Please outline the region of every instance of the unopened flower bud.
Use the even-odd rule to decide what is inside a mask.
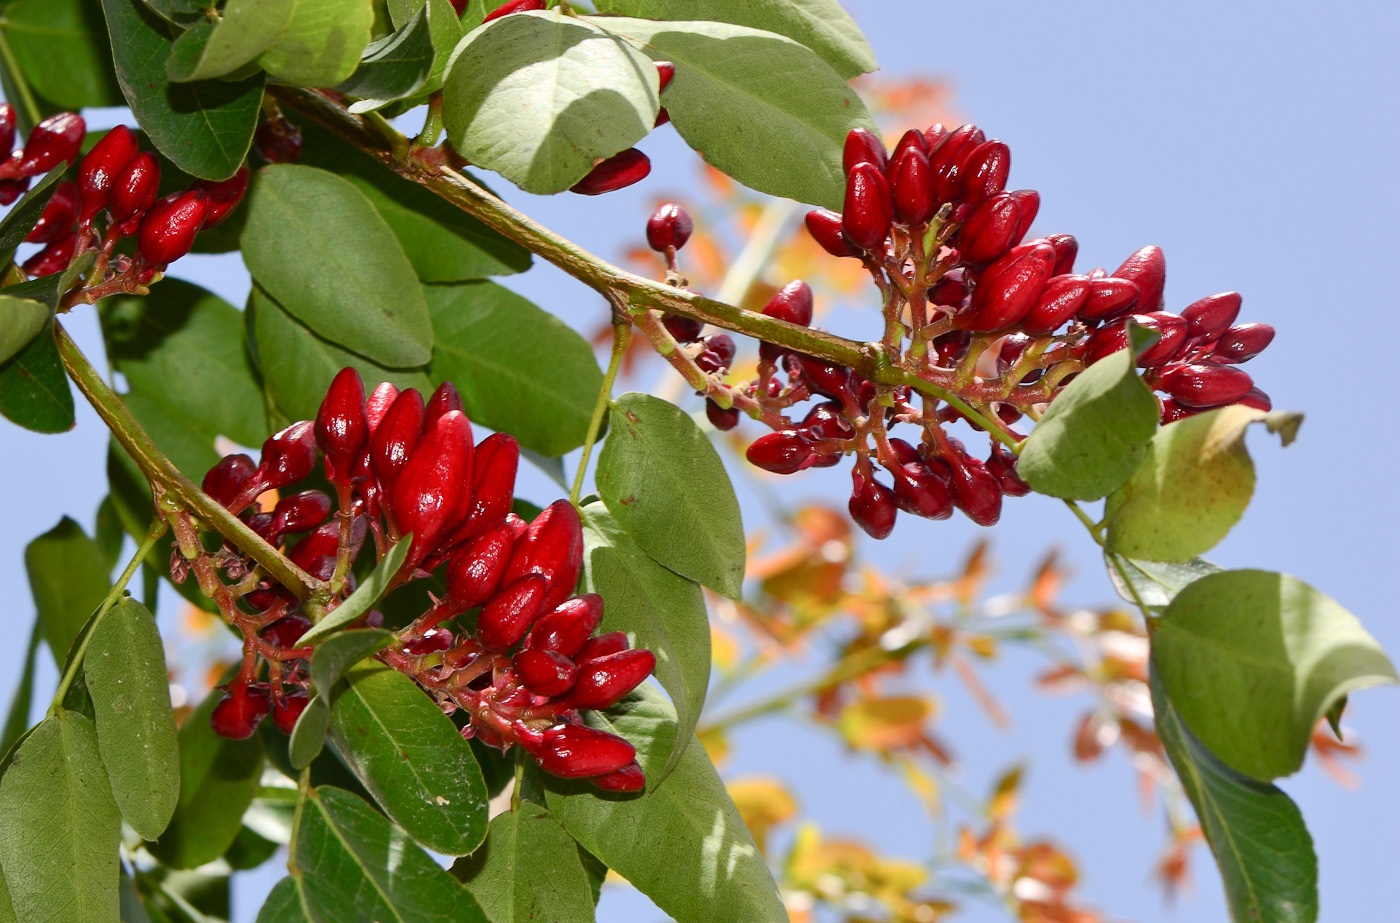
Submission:
[[[883,172],[890,161],[883,142],[874,132],[864,128],[855,128],[850,131],[845,139],[843,153],[843,170],[848,175],[860,163],[870,163]]]
[[[814,309],[813,294],[809,285],[804,280],[794,280],[782,287],[765,305],[762,310],[762,314],[802,326],[811,326]]]
[[[583,543],[581,525],[577,511],[566,498],[553,503],[537,516],[521,539],[516,542],[504,579],[508,584],[528,574],[538,574],[547,581],[548,589],[540,611],[552,610],[572,595],[582,568]]]
[[[965,124],[944,137],[935,148],[930,148],[929,159],[935,175],[934,189],[938,202],[950,202],[957,198],[961,188],[961,180],[967,162],[971,155],[985,140],[985,134],[975,125]]]
[[[512,531],[503,523],[497,523],[469,540],[449,558],[445,575],[446,591],[442,601],[445,608],[452,613],[464,612],[487,601],[500,587],[515,541]]]
[[[413,533],[413,540],[403,567],[414,568],[458,523],[459,509],[467,503],[467,491],[471,476],[473,447],[470,423],[460,411],[449,411],[434,422],[410,454],[408,461],[400,473],[393,492],[392,515],[400,535]]]
[[[655,64],[658,70],[659,84],[659,92],[664,92],[674,78],[676,69],[674,63],[669,61],[657,61]]]
[[[993,525],[999,520],[1002,502],[1002,490],[997,477],[987,470],[986,466],[978,459],[963,457],[951,462],[950,483],[955,503],[974,523],[986,527]]]
[[[532,648],[524,648],[512,657],[512,664],[521,682],[532,694],[544,697],[553,697],[568,691],[573,687],[579,671],[577,666],[566,656],[557,652]]]
[[[853,489],[848,502],[848,509],[852,518],[867,534],[876,539],[886,538],[894,527],[898,510],[893,491],[874,478],[862,475],[858,468],[852,471]]]
[[[462,398],[459,391],[452,382],[443,382],[426,401],[425,412],[423,423],[424,431],[432,427],[437,419],[451,411],[465,412]]]
[[[958,233],[957,240],[960,254],[963,262],[974,266],[989,263],[1000,257],[1020,241],[1019,232],[1021,225],[1020,206],[1012,193],[1001,193],[991,197],[977,207],[963,224]]]
[[[506,585],[484,605],[477,623],[477,640],[485,647],[492,650],[505,650],[515,645],[529,630],[534,620],[544,609],[543,603],[548,584],[546,577],[532,573]]]
[[[1211,352],[1211,358],[1219,362],[1235,364],[1246,362],[1261,353],[1274,340],[1275,330],[1271,325],[1262,323],[1249,323],[1229,327],[1216,342]]]
[[[23,263],[21,267],[28,276],[36,277],[50,275],[61,272],[69,266],[76,252],[79,235],[75,232],[69,232],[50,243]]]
[[[1140,294],[1137,303],[1137,309],[1144,313],[1156,312],[1161,309],[1166,276],[1166,265],[1163,251],[1158,246],[1150,245],[1142,248],[1132,254],[1114,271],[1113,276],[1131,281],[1137,285]]]
[[[645,649],[633,649],[615,653],[580,664],[576,680],[566,699],[570,707],[600,709],[613,705],[647,678],[654,669],[656,661],[653,653]]]
[[[877,250],[881,248],[889,232],[893,216],[889,187],[881,170],[873,164],[863,163],[855,165],[848,176],[842,224],[846,236],[856,245],[867,250]]]
[[[649,246],[657,252],[664,253],[669,249],[678,250],[684,247],[693,232],[693,222],[687,210],[677,203],[667,203],[659,207],[648,220],[646,234]]]
[[[540,741],[536,743],[521,742],[543,771],[564,778],[586,778],[616,772],[635,762],[635,748],[623,738],[610,733],[574,724],[560,724],[545,730]]]
[[[1188,323],[1178,315],[1167,312],[1153,312],[1149,314],[1134,314],[1131,319],[1138,324],[1159,334],[1158,342],[1151,346],[1140,355],[1137,362],[1138,367],[1147,368],[1158,368],[1175,360],[1186,345]]]
[[[511,0],[487,13],[483,19],[483,24],[513,13],[528,11],[544,10],[546,6],[545,0]]]
[[[1212,342],[1219,338],[1234,322],[1238,315],[1243,299],[1237,292],[1226,292],[1205,297],[1194,302],[1182,311],[1182,316],[1188,321],[1188,336],[1193,339],[1199,339],[1205,342]]]
[[[1009,174],[1011,158],[1009,147],[1001,140],[990,140],[981,144],[970,153],[962,173],[959,199],[974,206],[1003,191]]]
[[[268,692],[263,688],[235,683],[229,686],[224,696],[213,709],[209,723],[216,734],[227,739],[242,740],[250,738],[271,708],[271,701]]]
[[[453,543],[459,542],[489,526],[504,520],[510,513],[519,458],[519,446],[515,437],[502,433],[496,433],[484,439],[477,447],[473,470],[470,503],[462,524],[452,538]]]
[[[746,452],[746,457],[751,464],[776,474],[793,474],[810,466],[816,459],[816,453],[810,442],[794,430],[782,430],[766,434],[753,442]]]
[[[954,508],[951,489],[946,481],[937,475],[927,463],[917,457],[917,452],[910,447],[913,457],[898,465],[898,470],[892,470],[894,484],[893,493],[896,505],[902,511],[933,520],[944,520],[950,517]]]
[[[260,482],[263,490],[280,488],[300,481],[312,472],[315,464],[317,450],[313,423],[309,421],[299,421],[278,432],[264,442],[261,452],[261,462],[252,480]]]
[[[591,593],[568,599],[538,619],[531,631],[525,647],[558,652],[567,657],[573,657],[582,651],[590,636],[600,623],[604,609],[603,599],[596,594]]]
[[[844,232],[842,215],[824,208],[820,208],[807,213],[805,220],[806,228],[815,241],[832,256],[841,257],[850,257],[859,256],[858,252]]]
[[[147,264],[160,269],[188,253],[198,232],[203,228],[209,211],[209,198],[200,190],[187,190],[163,198],[150,209],[141,223],[138,235],[138,251]]]
[[[586,176],[571,188],[573,192],[586,195],[598,195],[624,188],[640,181],[648,175],[651,169],[649,158],[639,150],[631,148],[599,162]]]
[[[370,460],[371,468],[384,497],[392,498],[399,477],[408,462],[410,456],[422,437],[425,408],[420,393],[413,387],[399,393],[370,439]]]
[[[291,734],[296,724],[309,702],[309,693],[304,689],[298,689],[285,695],[281,700],[274,702],[271,713],[275,725],[286,734]]]
[[[938,208],[934,197],[932,173],[927,157],[922,148],[911,144],[898,153],[889,167],[888,174],[895,219],[907,226],[919,226],[930,220]]]
[[[1032,309],[1021,322],[1021,330],[1032,336],[1045,336],[1049,335],[1073,318],[1086,301],[1089,293],[1089,279],[1086,275],[1066,274],[1052,277],[1042,291]]]
[[[136,155],[118,174],[111,189],[108,208],[113,221],[121,224],[144,213],[155,201],[160,179],[160,166],[154,155],[149,152],[143,152]]]
[[[1074,261],[1078,253],[1078,241],[1073,235],[1065,234],[1055,234],[1045,238],[1056,250],[1056,261],[1054,271],[1056,276],[1072,273]]]
[[[136,135],[124,125],[118,125],[109,131],[89,152],[81,161],[78,172],[78,185],[82,203],[80,219],[85,222],[89,221],[107,206],[114,186],[121,171],[140,153]]]
[[[346,366],[335,376],[318,411],[315,422],[317,442],[323,454],[327,478],[333,485],[348,486],[352,468],[370,439],[363,382],[354,367]]]
[[[1248,396],[1254,384],[1248,373],[1232,366],[1209,361],[1170,366],[1158,376],[1157,387],[1166,392],[1180,404],[1195,408],[1210,408],[1233,403]]]
[[[397,398],[399,393],[397,387],[390,382],[384,381],[375,387],[366,402],[366,417],[371,434],[375,432]]]
[[[19,177],[32,177],[44,174],[60,163],[70,163],[77,159],[86,130],[84,119],[78,114],[71,112],[62,112],[44,119],[35,126],[26,141],[17,171]]]
[[[1024,496],[1030,493],[1031,487],[1020,478],[1016,471],[1017,456],[1007,446],[994,442],[990,455],[985,464],[985,469],[995,477],[1003,494],[1016,497]]]
[[[738,424],[740,419],[740,412],[737,407],[723,408],[712,399],[707,398],[705,406],[707,418],[716,429],[722,432],[733,430]]]
[[[331,511],[331,501],[328,495],[321,491],[313,489],[286,496],[280,498],[273,512],[272,533],[278,537],[284,534],[309,531],[325,522]]]
[[[959,328],[977,332],[991,332],[1016,324],[1031,311],[1050,277],[1054,262],[1054,248],[1044,241],[1032,241],[1014,248],[985,269],[974,291],[968,311],[957,318]]]
[[[1078,312],[1079,316],[1086,320],[1109,320],[1132,312],[1137,309],[1141,298],[1141,291],[1135,282],[1112,276],[1091,279],[1088,296]]]
[[[201,484],[201,490],[226,508],[238,496],[253,477],[258,467],[247,454],[226,455],[206,473]]]
[[[618,770],[589,778],[588,782],[605,791],[624,793],[630,793],[645,790],[646,780],[643,769],[634,761],[628,765]]]
[[[204,227],[211,228],[223,222],[242,200],[247,190],[250,174],[246,165],[241,165],[232,177],[221,181],[197,180],[190,188],[201,190],[208,196],[209,204],[208,214]]]
[[[570,655],[577,663],[582,664],[599,659],[629,648],[629,643],[626,633],[619,631],[615,631],[596,636],[588,640],[576,655]]]

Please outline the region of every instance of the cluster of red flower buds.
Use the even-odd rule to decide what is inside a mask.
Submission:
[[[394,587],[440,572],[446,591],[419,616],[397,630],[397,641],[378,655],[382,661],[413,678],[449,715],[460,710],[467,721],[462,733],[505,751],[517,743],[547,772],[566,778],[585,778],[606,791],[637,791],[646,785],[632,745],[620,737],[582,725],[580,711],[612,706],[652,673],[656,657],[646,649],[631,649],[622,631],[596,635],[604,605],[597,594],[573,596],[584,558],[579,515],[567,499],[552,504],[529,523],[511,512],[519,449],[515,438],[498,432],[475,444],[457,389],[445,383],[425,402],[418,391],[381,383],[367,398],[359,374],[347,367],[336,376],[315,420],[296,423],[266,440],[259,464],[244,454],[225,457],[204,478],[203,489],[270,543],[285,545],[287,558],[343,596],[353,589],[351,565],[370,534],[380,559],[401,536],[412,535],[406,559],[391,582]],[[312,650],[294,646],[311,624],[288,591],[255,569],[253,562],[225,546],[216,564],[240,592],[238,608],[225,611],[245,635],[245,665],[213,712],[213,727],[224,736],[247,737],[270,710],[277,725],[289,731],[307,702],[305,660]],[[271,511],[257,510],[253,501],[268,490],[282,491],[312,474],[319,453],[340,509],[332,519],[332,497],[315,489],[283,494]],[[268,681],[257,682],[259,657],[268,663]],[[383,614],[371,611],[364,623],[381,627]],[[176,554],[175,575],[186,566]]]
[[[120,124],[107,133],[79,163],[76,182],[60,181],[26,240],[46,245],[22,265],[29,276],[41,276],[64,271],[78,254],[98,249],[105,260],[98,283],[114,290],[127,282],[143,286],[170,263],[189,252],[199,231],[221,223],[241,201],[248,185],[248,169],[242,166],[234,176],[218,183],[198,179],[189,188],[157,199],[161,168],[153,153],[140,151],[136,134]],[[25,189],[32,178],[77,159],[85,133],[85,121],[76,113],[61,113],[38,123],[21,149],[14,151],[0,169],[0,201],[8,202]],[[0,104],[0,140],[8,150],[13,141],[13,112],[8,104]],[[136,259],[113,254],[119,240],[136,236]],[[99,231],[94,222],[105,213],[105,229]]]
[[[998,521],[1003,495],[1022,496],[1030,490],[1015,472],[1016,452],[1009,447],[1025,437],[1012,428],[1026,414],[1035,420],[1076,373],[1127,346],[1128,320],[1159,333],[1159,339],[1137,359],[1148,385],[1165,394],[1160,407],[1164,423],[1234,402],[1269,410],[1269,399],[1238,366],[1266,348],[1275,333],[1269,324],[1235,324],[1241,297],[1234,292],[1208,296],[1175,314],[1162,309],[1166,262],[1159,247],[1143,247],[1114,271],[1074,272],[1078,243],[1070,234],[1024,240],[1039,211],[1040,195],[1032,190],[1005,191],[1011,160],[1008,146],[969,124],[950,131],[938,123],[925,131],[909,130],[889,154],[880,138],[861,128],[849,133],[843,154],[847,181],[844,212],[817,209],[806,216],[807,230],[830,255],[860,259],[883,294],[886,328],[883,349],[891,363],[956,395],[996,429],[986,460],[972,456],[943,426],[967,418],[960,407],[913,394],[908,387],[876,386],[851,369],[765,343],[761,344],[758,379],[738,391],[751,413],[777,430],[751,443],[746,455],[753,464],[779,475],[836,464],[847,452],[856,455],[849,508],[854,520],[876,539],[889,535],[899,510],[932,519],[946,519],[956,508],[982,526]],[[724,333],[702,338],[698,323],[667,316],[666,327],[706,373],[723,372],[734,356],[734,343]],[[781,289],[762,310],[767,315],[807,327],[813,319],[812,293],[798,280]],[[737,426],[740,411],[708,400],[707,416],[722,431]],[[668,205],[652,217],[647,236],[655,250],[664,242]],[[918,446],[887,433],[901,421],[919,427]],[[820,401],[797,423],[781,413],[808,398]],[[892,488],[874,476],[877,464],[890,474]]]

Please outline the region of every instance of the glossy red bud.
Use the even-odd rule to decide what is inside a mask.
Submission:
[[[255,131],[252,144],[253,151],[266,162],[274,164],[295,163],[300,157],[303,146],[302,132],[298,126],[279,116],[274,118],[262,118]]]
[[[699,321],[678,315],[668,314],[663,317],[663,324],[679,344],[686,344],[696,341],[700,336],[704,325]]]
[[[1126,328],[1126,319],[1120,319],[1093,331],[1084,344],[1082,360],[1086,366],[1094,364],[1128,347],[1129,343]]]
[[[762,310],[762,314],[802,326],[809,326],[812,322],[814,310],[813,291],[804,280],[794,280],[782,287],[765,305]]]
[[[264,489],[278,489],[297,482],[309,475],[314,467],[317,453],[314,426],[310,421],[300,421],[275,434],[263,443],[261,454],[261,463],[254,478],[265,482]]]
[[[929,304],[955,308],[961,305],[968,295],[968,276],[966,268],[958,267],[948,272],[933,286],[927,290],[927,299]]]
[[[89,152],[81,161],[78,171],[78,187],[81,194],[82,205],[80,216],[82,221],[87,222],[106,207],[120,172],[139,154],[139,145],[135,134],[124,125],[118,125],[109,131]]]
[[[841,257],[856,257],[860,253],[846,237],[843,228],[842,215],[824,208],[810,211],[805,218],[805,224],[809,233],[818,244],[832,256]]]
[[[413,533],[413,541],[404,565],[410,568],[417,565],[458,523],[459,513],[468,501],[467,491],[471,476],[473,448],[470,423],[460,411],[449,411],[434,422],[411,452],[407,463],[399,474],[392,496],[392,516],[400,535]]]
[[[1248,323],[1228,328],[1216,342],[1211,352],[1211,358],[1219,362],[1234,364],[1246,362],[1261,353],[1274,340],[1275,330],[1272,325],[1261,323]]]
[[[316,561],[323,558],[334,558],[338,551],[339,543],[339,522],[329,522],[323,524],[296,542],[288,551],[288,558],[304,569],[310,570]],[[357,518],[356,523],[362,523],[363,519]]]
[[[848,439],[855,435],[855,429],[843,414],[842,404],[837,401],[828,401],[815,405],[802,420],[802,429],[808,432],[813,439]]]
[[[929,159],[935,175],[935,194],[940,202],[953,201],[959,194],[966,163],[970,156],[985,140],[985,134],[974,125],[965,124],[944,137],[936,147],[930,149]]]
[[[0,102],[0,159],[4,159],[13,149],[16,129],[16,114],[12,105],[7,102]]]
[[[621,769],[589,778],[588,782],[605,791],[624,793],[638,792],[644,790],[646,785],[645,773],[635,761]]]
[[[1011,164],[1010,148],[1000,140],[991,140],[983,143],[972,151],[962,172],[959,199],[974,206],[1004,191]]]
[[[963,224],[958,233],[957,243],[962,260],[969,265],[981,265],[995,261],[1020,241],[1019,232],[1021,226],[1020,207],[1012,193],[1001,193],[990,198],[975,209]]]
[[[26,140],[18,167],[18,177],[32,177],[44,174],[60,163],[66,162],[71,163],[77,159],[86,130],[84,119],[78,114],[71,112],[62,112],[44,119],[35,126]]]
[[[1024,496],[1031,492],[1030,486],[1020,478],[1016,471],[1017,455],[1002,443],[994,443],[990,455],[985,464],[985,469],[995,477],[1003,494],[1016,497]]]
[[[272,530],[275,535],[308,531],[324,523],[330,514],[332,505],[328,495],[318,490],[308,490],[280,498],[274,510]]]
[[[746,457],[751,464],[776,474],[792,474],[811,466],[816,459],[816,453],[809,441],[794,430],[783,430],[766,434],[753,442],[746,451]]]
[[[510,513],[519,458],[519,446],[515,437],[502,433],[496,433],[484,439],[477,447],[473,470],[470,502],[462,525],[454,535],[452,541],[458,542],[490,525],[503,521]]]
[[[366,417],[371,434],[376,431],[378,427],[398,397],[399,391],[395,385],[387,381],[381,383],[374,388],[366,402]]]
[[[1136,308],[1144,313],[1151,313],[1161,309],[1166,278],[1165,256],[1161,249],[1153,244],[1140,249],[1128,257],[1112,275],[1118,278],[1126,279],[1136,284],[1140,293]]]
[[[297,649],[296,644],[299,640],[312,626],[310,619],[302,615],[290,615],[276,621],[262,630],[260,634],[263,640],[284,651]]]
[[[605,608],[601,596],[591,593],[568,599],[538,619],[531,631],[525,647],[557,652],[571,659],[583,650],[590,636],[600,623]],[[626,649],[625,634],[622,649]]]
[[[148,151],[136,155],[118,174],[112,187],[108,207],[112,220],[120,224],[145,212],[155,201],[160,179],[160,166],[154,155]]]
[[[923,132],[916,129],[910,129],[905,131],[890,153],[889,158],[889,164],[893,164],[901,154],[910,149],[916,149],[927,156],[929,150]]]
[[[270,697],[265,689],[233,684],[211,712],[210,724],[215,733],[227,739],[242,740],[250,738],[271,708]]]
[[[1090,284],[1087,275],[1058,275],[1051,278],[1042,291],[1032,309],[1021,322],[1021,330],[1032,336],[1048,336],[1072,319],[1088,298]]]
[[[1158,342],[1143,352],[1138,358],[1137,365],[1143,368],[1157,368],[1175,360],[1186,346],[1188,322],[1178,315],[1167,312],[1154,312],[1146,315],[1135,314],[1131,319],[1142,326],[1155,331],[1159,334]]]
[[[78,236],[76,232],[70,232],[50,243],[23,263],[21,268],[30,276],[36,277],[50,275],[61,272],[70,265],[77,248]]]
[[[675,74],[675,65],[669,61],[655,61],[658,72],[659,82],[659,92],[665,91],[673,79]]]
[[[1135,283],[1129,280],[1112,276],[1090,279],[1088,296],[1078,313],[1081,318],[1087,320],[1108,320],[1133,312],[1140,305],[1141,291]]]
[[[1079,250],[1077,239],[1073,235],[1065,234],[1057,234],[1044,238],[1055,248],[1056,254],[1055,275],[1061,275],[1073,273],[1073,265]]]
[[[630,645],[626,633],[619,631],[614,631],[589,639],[573,658],[577,663],[582,664],[628,649]]]
[[[610,733],[574,724],[560,724],[545,730],[539,743],[521,742],[542,770],[563,778],[584,778],[616,772],[635,762],[635,748],[623,738]]]
[[[993,525],[999,520],[1002,502],[1002,490],[997,478],[980,460],[963,457],[951,464],[950,483],[955,504],[976,524],[986,527]]]
[[[554,697],[570,690],[573,686],[579,671],[577,666],[567,657],[557,652],[526,647],[513,656],[512,664],[522,684],[534,695],[545,697]]]
[[[405,644],[402,650],[408,655],[418,657],[446,651],[452,648],[455,644],[455,638],[451,630],[444,628],[430,628],[422,636]]]
[[[209,212],[204,226],[209,229],[223,222],[242,200],[247,190],[250,174],[246,165],[241,165],[232,177],[221,181],[198,180],[191,185],[192,189],[202,190],[209,197]]]
[[[505,650],[515,645],[527,633],[536,617],[545,609],[543,603],[549,583],[545,577],[532,573],[506,585],[485,604],[478,619],[476,634],[478,640],[484,647],[494,650]]]
[[[354,367],[347,366],[336,374],[317,413],[315,424],[317,443],[323,454],[327,478],[333,485],[348,485],[353,466],[370,440],[363,381]]]
[[[571,188],[573,192],[586,195],[599,195],[632,185],[642,180],[649,174],[651,168],[649,157],[635,148],[631,148],[599,162],[586,176]]]
[[[449,558],[445,574],[446,592],[443,598],[443,605],[453,613],[460,613],[486,602],[500,587],[515,541],[512,531],[503,523],[496,523],[469,540]]]
[[[1054,249],[1045,241],[1032,241],[1014,248],[985,269],[974,291],[968,311],[957,318],[958,327],[975,332],[991,332],[1016,324],[1030,312],[1048,281],[1054,264]]]
[[[669,249],[679,250],[684,247],[693,232],[693,222],[687,210],[677,203],[667,203],[659,207],[648,220],[646,234],[649,246],[657,252],[664,253]]]
[[[1254,384],[1249,374],[1233,366],[1207,361],[1193,363],[1170,366],[1158,377],[1157,387],[1167,393],[1179,403],[1187,407],[1210,408],[1236,402],[1248,396]]]
[[[1016,234],[1017,242],[1026,237],[1037,216],[1040,205],[1040,194],[1034,190],[1017,190],[1011,193],[1019,208],[1019,216],[1020,222]]]
[[[545,0],[511,0],[485,15],[483,19],[483,24],[513,13],[528,11],[544,10],[546,6]]]
[[[722,432],[733,430],[738,425],[741,415],[739,410],[735,407],[725,408],[720,407],[714,400],[707,398],[705,407],[707,418],[716,429]]]
[[[1199,413],[1200,411],[1185,407],[1169,397],[1162,400],[1161,422],[1164,426]]]
[[[604,709],[614,704],[639,685],[652,673],[656,662],[654,654],[646,648],[620,651],[579,664],[577,678],[567,698],[568,706],[575,708]]]
[[[0,179],[0,205],[10,205],[26,192],[31,181],[27,178],[22,180]]]
[[[954,508],[951,489],[946,481],[935,473],[925,462],[918,458],[917,451],[910,446],[908,455],[892,473],[894,482],[893,492],[896,505],[902,511],[933,520],[944,520],[950,517]]]
[[[1257,387],[1253,387],[1247,394],[1236,403],[1259,410],[1266,412],[1272,410],[1272,402],[1270,398],[1267,394]]]
[[[258,467],[247,454],[235,454],[226,456],[208,470],[203,479],[201,489],[213,499],[226,507],[240,494],[253,477]]]
[[[299,689],[287,694],[281,700],[274,703],[272,709],[272,717],[275,725],[286,734],[291,734],[300,716],[309,702],[309,693],[304,689]]]
[[[505,583],[511,583],[528,574],[539,574],[549,583],[541,611],[552,610],[572,595],[582,568],[583,543],[580,519],[574,506],[565,498],[550,505],[533,520],[523,537],[517,541],[504,577]]]
[[[422,397],[416,389],[410,388],[399,393],[370,439],[370,458],[371,468],[384,496],[392,498],[395,486],[412,452],[422,438],[425,410]]]
[[[848,510],[854,522],[874,539],[884,539],[890,534],[896,521],[898,509],[893,491],[872,477],[863,476],[857,468],[852,470],[853,489],[848,502]]]
[[[726,333],[716,333],[702,338],[700,342],[703,346],[702,352],[694,358],[696,363],[703,371],[712,374],[722,374],[731,366],[737,351],[735,341]]]
[[[423,424],[425,431],[432,426],[438,418],[451,411],[465,412],[463,401],[459,392],[453,383],[443,381],[428,399],[426,403]]]
[[[935,123],[923,132],[926,152],[932,152],[936,150],[949,133],[949,129],[941,123]]]
[[[158,268],[163,267],[188,253],[198,232],[203,228],[209,211],[209,199],[202,191],[188,190],[162,198],[149,210],[140,225],[138,236],[138,251],[147,264]]]
[[[907,226],[922,225],[932,218],[938,207],[934,195],[932,171],[927,156],[920,147],[911,144],[895,155],[888,170],[889,182],[895,220]]]
[[[842,227],[847,238],[857,246],[869,250],[881,249],[889,232],[893,216],[890,191],[882,171],[875,164],[861,163],[855,165],[848,176],[842,220]]]
[[[1182,315],[1188,323],[1188,336],[1193,339],[1199,338],[1205,342],[1212,342],[1219,338],[1234,322],[1241,308],[1242,296],[1235,292],[1226,292],[1205,297],[1194,302],[1182,311]]]
[[[860,163],[870,163],[883,172],[889,160],[883,140],[873,132],[864,128],[855,128],[849,132],[844,143],[843,154],[843,170],[848,175]]]

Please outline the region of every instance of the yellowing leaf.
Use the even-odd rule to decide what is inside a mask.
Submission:
[[[864,699],[849,705],[841,712],[837,722],[839,730],[852,748],[884,751],[912,745],[922,737],[925,723],[936,711],[934,702],[929,699],[911,696]]]

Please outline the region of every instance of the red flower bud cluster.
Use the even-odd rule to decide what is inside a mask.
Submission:
[[[396,586],[439,572],[445,589],[420,616],[397,628],[398,641],[378,657],[416,680],[445,711],[465,717],[464,733],[505,751],[518,743],[547,772],[567,778],[587,778],[608,791],[636,791],[646,785],[631,744],[619,737],[583,726],[580,711],[612,706],[651,674],[656,659],[649,650],[633,649],[620,631],[596,636],[604,605],[596,594],[573,595],[584,563],[581,522],[571,502],[560,499],[528,523],[511,513],[519,449],[514,437],[498,433],[475,442],[457,390],[446,382],[426,402],[416,390],[381,382],[368,397],[356,370],[346,367],[334,378],[314,421],[300,421],[266,440],[259,463],[244,454],[225,457],[204,476],[203,489],[304,570],[344,595],[354,588],[352,565],[370,535],[379,558],[402,536],[413,533],[406,559],[393,581]],[[266,577],[253,584],[253,563],[226,547],[217,561],[228,579],[246,588],[233,619],[245,634],[246,664],[213,713],[213,728],[224,736],[248,736],[268,713],[288,731],[307,702],[306,650],[294,645],[311,626],[290,592]],[[319,456],[340,508],[332,517],[332,499],[320,490],[284,492],[271,512],[257,510],[252,503],[267,490],[290,488],[313,473]],[[375,611],[365,623],[383,626],[383,616]],[[267,663],[267,680],[259,681],[259,658]]]

